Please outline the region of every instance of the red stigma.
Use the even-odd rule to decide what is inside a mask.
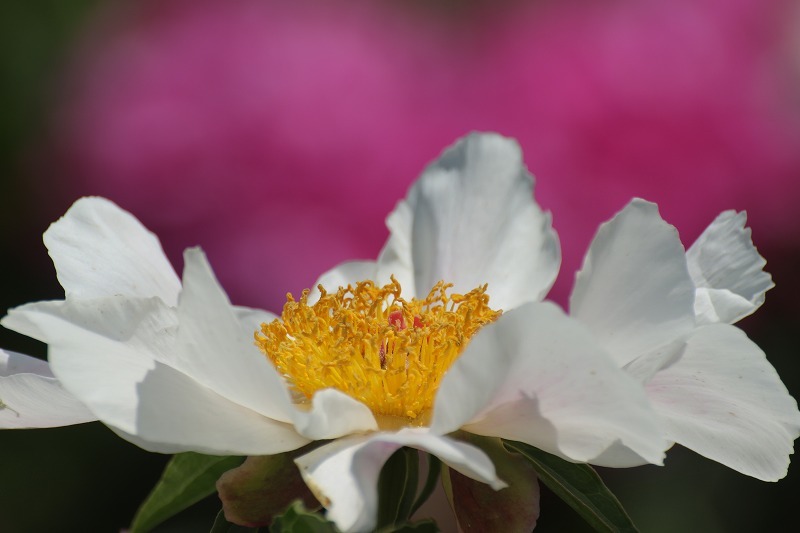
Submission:
[[[390,325],[401,331],[406,328],[405,320],[402,311],[397,310],[390,313],[388,319]]]

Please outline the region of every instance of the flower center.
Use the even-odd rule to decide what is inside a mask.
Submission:
[[[371,281],[364,281],[328,294],[320,284],[321,297],[314,305],[308,305],[308,289],[297,302],[289,293],[280,319],[262,324],[261,331],[255,333],[256,343],[288,381],[301,402],[308,401],[317,390],[333,387],[364,403],[377,415],[406,418],[417,423],[424,423],[422,416],[429,414],[442,377],[480,327],[495,320],[502,313],[488,307],[487,285],[479,287],[464,295],[446,293],[453,284],[437,283],[424,300],[401,298],[401,285],[392,277],[392,282],[380,288]]]

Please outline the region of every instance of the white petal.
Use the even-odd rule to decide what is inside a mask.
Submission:
[[[177,310],[178,323],[177,338],[174,349],[161,351],[156,359],[186,374],[194,380],[230,400],[270,418],[284,422],[290,422],[293,409],[288,391],[283,380],[266,356],[260,352],[254,343],[255,329],[249,330],[242,327],[243,323],[214,276],[204,254],[198,249],[188,249],[184,255],[185,266],[183,280],[184,284]]]
[[[656,373],[674,363],[680,359],[686,346],[685,338],[681,337],[673,342],[648,353],[643,354],[623,367],[626,373],[630,375],[642,385],[646,384]]]
[[[624,366],[641,355],[655,351],[689,333],[694,328],[694,286],[687,269],[684,251],[676,230],[661,219],[655,204],[636,199],[631,202],[610,221],[601,226],[590,247],[581,270],[578,274],[570,302],[570,314],[588,326],[619,366]]]
[[[58,278],[68,297],[88,299],[116,295],[143,297],[157,296],[170,306],[176,303],[180,285],[177,275],[165,256],[157,237],[146,229],[137,219],[108,200],[96,197],[79,199],[61,219],[51,225],[44,235],[44,241],[54,262]]]
[[[374,431],[378,429],[377,423],[370,409],[362,403],[336,389],[324,389],[314,394],[310,411],[295,411],[293,418],[295,428],[302,435],[312,440],[334,439],[357,432]]]
[[[549,303],[532,303],[503,314],[498,320],[479,331],[445,376],[437,395],[431,429],[438,433],[452,431],[461,423],[468,432],[523,441],[549,452],[574,461],[594,462],[617,441],[621,441],[652,463],[660,463],[666,446],[642,387],[616,365],[580,323],[565,316],[557,306]]]
[[[414,261],[412,255],[412,239],[414,216],[408,200],[401,200],[387,218],[386,223],[390,236],[380,253],[376,266],[377,272],[375,281],[381,284],[387,284],[393,275],[401,285],[406,298],[418,296],[415,283]],[[421,292],[426,289],[421,288]]]
[[[279,317],[273,313],[259,309],[240,306],[233,306],[233,309],[241,324],[241,325],[245,330],[254,332],[259,330],[262,323],[269,323]]]
[[[690,274],[698,289],[695,307],[699,323],[711,323],[718,322],[733,323],[750,314],[763,304],[766,291],[775,286],[770,275],[762,270],[767,263],[752,244],[751,230],[745,227],[746,212],[725,211],[719,215],[688,250],[686,256]]]
[[[95,416],[79,401],[67,392],[53,376],[46,362],[21,354],[0,350],[0,428],[24,428],[53,427],[77,424],[96,420]]]
[[[46,361],[26,355],[0,349],[0,377],[6,377],[18,374],[35,374],[44,377],[50,378],[54,377]]]
[[[800,415],[795,402],[762,351],[737,328],[722,323],[699,328],[689,340],[683,357],[673,365],[658,373],[647,385],[647,391],[656,410],[666,418],[667,437],[707,457],[745,474],[767,481],[774,481],[785,476],[793,448],[793,442],[800,434]]]
[[[40,341],[46,343],[50,337],[47,331],[40,327],[39,315],[46,314],[53,314],[57,315],[62,313],[65,302],[60,300],[58,301],[44,301],[25,304],[9,310],[7,315],[0,319],[0,325],[8,329]]]
[[[310,442],[295,431],[292,425],[276,421],[228,400],[199,384],[181,372],[160,363],[156,363],[136,386],[138,396],[135,425],[132,432],[118,426],[118,432],[132,442],[147,450],[163,453],[173,453],[189,451],[218,455],[270,455],[296,449]]]
[[[327,509],[327,518],[335,522],[342,531],[369,531],[375,528],[378,503],[377,484],[380,471],[387,459],[400,447],[407,446],[426,451],[436,456],[450,467],[469,477],[488,484],[497,490],[506,486],[497,476],[491,460],[477,447],[445,437],[434,435],[424,428],[408,428],[395,433],[378,433],[335,441],[295,459],[307,484]]]
[[[135,426],[135,407],[138,401],[136,385],[154,365],[153,350],[160,348],[167,350],[174,340],[175,314],[156,298],[135,300],[121,297],[92,300],[73,300],[66,302],[43,302],[28,304],[11,310],[2,322],[4,326],[49,344],[49,358],[52,371],[61,381],[64,387],[91,409],[102,421],[123,427],[132,432]],[[75,355],[61,357],[67,353]]]
[[[450,147],[423,174],[410,190],[407,199],[389,219],[392,236],[380,259],[379,275],[388,275],[388,263],[405,269],[409,260],[413,263],[415,296],[423,298],[440,279],[454,284],[454,293],[465,293],[487,282],[493,308],[510,309],[526,302],[541,300],[555,280],[560,262],[560,253],[557,238],[551,227],[550,216],[543,213],[533,199],[533,179],[524,167],[520,148],[514,141],[492,134],[471,134]],[[402,284],[402,273],[394,272]]]
[[[697,325],[720,323],[733,323],[753,312],[755,308],[751,302],[740,296],[726,289],[716,289],[697,287],[694,306]]]
[[[310,291],[308,300],[308,304],[312,305],[318,301],[320,293],[317,287],[321,285],[325,288],[327,292],[334,292],[340,287],[355,286],[357,282],[368,280],[377,281],[377,264],[373,261],[351,261],[340,264],[323,274],[317,281]]]
[[[159,298],[143,299],[113,297],[88,301],[84,300],[30,304],[14,310],[3,321],[4,325],[32,325],[44,335],[39,339],[48,343],[51,368],[66,389],[83,403],[103,422],[122,434],[130,435],[133,442],[149,450],[167,453],[183,451],[223,454],[266,454],[284,452],[304,445],[308,440],[298,435],[290,425],[270,419],[226,399],[182,373],[157,361],[175,348],[177,324],[174,310],[166,307]]]

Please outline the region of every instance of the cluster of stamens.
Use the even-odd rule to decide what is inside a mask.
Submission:
[[[446,294],[451,285],[439,281],[424,300],[401,298],[401,285],[393,277],[391,283],[378,288],[371,280],[340,288],[334,293],[329,293],[319,285],[320,299],[312,305],[308,304],[309,290],[304,291],[298,302],[289,294],[280,319],[263,324],[255,336],[257,345],[286,379],[301,402],[309,400],[317,390],[333,387],[366,404],[376,415],[405,418],[414,423],[422,423],[431,410],[436,392],[446,371],[462,352],[472,335],[484,325],[495,320],[502,313],[488,307],[487,285],[479,287],[466,294]]]

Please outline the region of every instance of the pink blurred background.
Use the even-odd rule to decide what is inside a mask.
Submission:
[[[493,130],[519,139],[529,168],[537,177],[537,200],[553,213],[564,251],[564,267],[553,297],[563,302],[594,230],[635,195],[657,202],[689,243],[721,209],[748,209],[758,245],[768,248],[799,240],[800,221],[793,213],[800,196],[800,45],[793,39],[800,17],[796,2],[754,0],[582,1],[499,3],[272,1],[161,0],[122,4],[99,15],[74,59],[53,132],[59,174],[66,186],[60,202],[84,194],[99,194],[117,200],[159,233],[176,262],[185,246],[201,243],[235,302],[279,310],[286,292],[308,287],[322,271],[345,259],[375,257],[387,235],[382,221],[424,166],[449,144],[471,130]]]
[[[37,235],[81,194],[106,195],[134,214],[160,236],[179,270],[184,247],[201,244],[234,302],[279,311],[288,290],[296,293],[312,284],[320,273],[346,259],[375,258],[387,235],[383,220],[425,166],[457,138],[473,130],[493,130],[518,139],[537,182],[536,198],[553,216],[565,259],[552,297],[563,304],[594,230],[636,195],[657,202],[665,218],[679,228],[686,245],[723,209],[747,210],[757,246],[767,258],[777,284],[757,318],[744,326],[768,354],[791,391],[800,396],[795,332],[800,325],[795,299],[800,253],[800,8],[798,0],[550,0],[494,2],[490,0],[120,0],[96,6],[86,0],[70,24],[68,44],[43,81],[41,125],[13,155],[16,180],[1,199],[0,222],[15,229],[0,238],[11,259],[0,266],[12,285],[0,296],[5,307],[60,295]],[[17,456],[16,468],[0,479],[0,530],[75,530],[86,525],[81,502],[102,500],[106,521],[123,527],[164,464],[93,426],[0,435],[0,448]],[[800,490],[800,468],[793,466],[787,479],[775,485],[750,480],[682,450],[674,450],[665,467],[603,473],[644,531],[721,531],[781,530]],[[541,531],[581,531],[553,496],[542,504]],[[116,495],[121,475],[137,495]],[[22,350],[24,340],[6,335],[3,346]],[[48,502],[45,514],[25,500]],[[65,444],[51,447],[41,435]]]

